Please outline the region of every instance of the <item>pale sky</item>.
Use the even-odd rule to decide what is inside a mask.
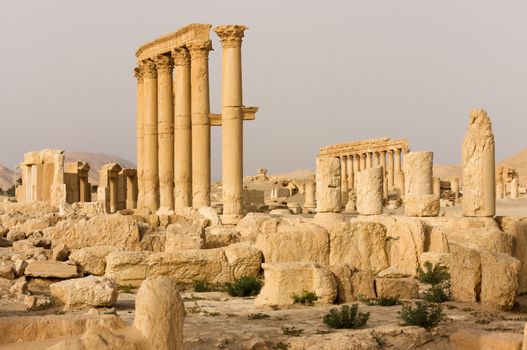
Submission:
[[[320,146],[377,137],[408,138],[411,150],[434,150],[436,163],[455,163],[460,161],[460,148],[471,108],[480,107],[487,109],[493,121],[498,160],[527,148],[527,2],[523,0],[495,0],[273,1],[198,1],[93,0],[89,1],[53,0],[0,0],[0,126],[0,163],[13,168],[27,151],[46,148],[109,153],[135,161],[135,131],[136,81],[132,73],[135,63],[135,51],[141,45],[190,23],[241,24],[248,26],[243,44],[244,104],[260,106],[256,121],[245,122],[245,175],[255,174],[257,168],[264,167],[274,173],[312,167]],[[221,112],[221,48],[216,34],[211,33],[214,50],[210,56],[211,112]],[[221,134],[219,128],[213,128],[213,178],[221,175]]]

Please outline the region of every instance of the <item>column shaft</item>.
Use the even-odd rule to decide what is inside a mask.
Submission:
[[[143,180],[144,156],[144,113],[144,105],[143,107],[144,100],[143,96],[144,92],[143,75],[143,64],[141,63],[135,69],[135,75],[137,79],[137,94],[136,129],[136,156],[138,180],[139,194],[138,199],[138,203],[139,207],[143,207]],[[82,197],[82,190],[81,195]]]
[[[347,167],[347,157],[345,156],[341,156],[340,158],[341,172],[341,196],[342,204],[345,206],[348,200],[348,181],[347,176],[348,178]]]
[[[388,150],[387,159],[388,164],[387,165],[387,174],[388,186],[389,190],[392,190],[394,186],[394,154],[393,150]]]
[[[347,158],[348,179],[348,189],[353,189],[354,187],[354,176],[353,159],[353,155],[348,155]]]
[[[372,152],[367,152],[366,155],[366,167],[367,169],[372,168]]]

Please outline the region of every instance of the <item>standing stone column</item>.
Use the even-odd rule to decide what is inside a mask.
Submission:
[[[355,175],[357,172],[360,171],[360,156],[359,154],[355,154],[353,157],[353,167]],[[355,180],[353,185],[354,187],[355,189]]]
[[[316,211],[315,220],[320,223],[337,222],[343,220],[343,215],[341,214],[342,208],[340,183],[341,184],[341,166],[339,158],[323,157],[317,157],[316,162]]]
[[[517,199],[519,194],[519,183],[517,178],[513,178],[510,184],[510,198],[513,199]]]
[[[433,177],[433,194],[438,198],[440,198],[441,192],[441,182],[440,178],[436,177]]]
[[[401,197],[403,198],[405,195],[405,175],[403,171],[401,169],[401,150],[402,149],[398,148],[395,151],[395,162],[394,183],[394,187],[398,189]]]
[[[372,156],[373,158],[372,152],[367,152],[366,155],[366,169],[368,169],[372,168]]]
[[[411,152],[406,154],[404,167],[406,196],[405,197],[405,214],[408,216],[415,216],[419,217],[426,216],[437,216],[439,213],[439,198],[433,194],[433,152]]]
[[[455,198],[456,201],[459,197],[459,178],[457,177],[451,179],[451,190],[454,194]]]
[[[394,152],[391,148],[387,153],[387,175],[388,189],[391,190],[394,188],[394,158],[393,160],[394,154]]]
[[[158,77],[157,81],[158,85],[158,135],[159,159],[158,163],[159,169],[159,188],[160,192],[159,197],[160,202],[159,207],[166,211],[174,208],[174,111],[173,88],[173,82],[172,73],[174,65],[172,56],[161,55],[156,58],[156,66]]]
[[[348,198],[348,179],[347,158],[346,156],[342,156],[340,157],[341,167],[341,185],[340,183],[341,195],[342,205],[345,206],[347,202]]]
[[[360,171],[366,169],[366,159],[367,155],[366,153],[362,153],[361,155],[360,153]]]
[[[143,99],[144,90],[143,77],[143,70],[144,68],[142,62],[134,69],[134,74],[137,79],[137,100],[136,123],[136,157],[137,165],[138,187],[139,192],[138,197],[138,206],[143,208],[143,197],[144,193],[143,186],[143,172],[144,164],[143,166],[144,142],[144,118],[143,114],[144,110]],[[81,191],[81,197],[82,195],[82,189]]]
[[[307,214],[313,212],[316,207],[316,189],[315,182],[313,181],[309,181],[305,183],[305,190],[304,188],[305,197],[303,209],[303,212]]]
[[[175,146],[174,154],[175,158],[174,163],[174,205],[176,209],[180,209],[192,206],[192,145],[191,122],[191,79],[190,56],[188,50],[184,47],[174,48],[173,55],[175,66]]]
[[[353,155],[348,155],[347,157],[347,161],[348,179],[348,189],[354,189],[354,174]]]
[[[381,151],[380,154],[380,165],[382,169],[383,185],[383,196],[386,200],[388,197],[388,186],[386,174],[386,151]]]
[[[495,152],[495,142],[490,119],[484,109],[475,109],[471,111],[469,124],[462,148],[463,176],[463,215],[480,217],[491,216],[495,216],[496,209]]]
[[[222,224],[236,224],[243,216],[243,137],[242,84],[242,68],[241,45],[246,27],[239,25],[219,26],[214,30],[221,40],[222,46],[222,137],[223,207]]]
[[[383,213],[383,171],[381,167],[377,166],[369,169],[363,170],[357,173],[356,179],[357,183],[357,188],[356,192],[357,196],[356,201],[357,211],[359,215],[378,215]]]
[[[108,175],[109,179],[109,184],[108,182],[109,187],[110,203],[110,213],[113,213],[117,212],[118,192],[118,173],[112,172],[111,171]]]
[[[211,163],[210,117],[209,84],[208,61],[209,51],[212,49],[211,40],[193,42],[187,45],[191,59],[191,95],[192,149],[192,206],[195,208],[210,206]]]
[[[84,162],[84,165],[81,170],[80,168],[78,173],[79,177],[79,201],[82,202],[90,202],[91,200],[91,190],[89,180],[89,172],[90,168],[88,164]]]
[[[143,95],[143,104],[144,108],[143,113],[144,122],[143,127],[144,142],[143,157],[143,194],[142,198],[144,207],[149,209],[153,212],[157,211],[159,207],[159,192],[158,159],[158,128],[157,73],[155,63],[151,60],[145,60],[144,64],[143,81],[144,90]]]
[[[376,152],[378,151],[374,152],[373,153],[373,166],[375,167],[380,166],[380,152]]]

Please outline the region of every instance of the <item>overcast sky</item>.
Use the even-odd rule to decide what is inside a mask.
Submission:
[[[109,153],[135,161],[136,81],[132,73],[135,63],[135,51],[140,45],[190,23],[244,24],[249,27],[243,42],[244,104],[260,106],[256,121],[245,122],[245,174],[254,174],[257,168],[264,167],[275,173],[314,166],[314,158],[320,146],[377,137],[408,138],[412,150],[433,150],[436,163],[455,163],[460,161],[460,148],[471,108],[480,107],[487,109],[492,119],[497,142],[497,158],[502,159],[527,147],[527,2],[523,0],[495,0],[273,1],[198,1],[95,0],[87,1],[55,0],[0,0],[0,126],[0,163],[12,168],[27,151],[48,148]],[[221,112],[221,47],[216,35],[211,33],[214,50],[210,56],[211,112]],[[219,127],[213,129],[213,177],[221,175],[221,135]]]

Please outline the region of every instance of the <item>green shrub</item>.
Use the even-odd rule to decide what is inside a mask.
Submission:
[[[419,267],[417,269],[417,276],[418,280],[424,283],[435,285],[441,283],[450,279],[450,275],[447,268],[441,264],[437,264],[433,265],[430,261],[426,261],[424,264],[425,271]]]
[[[289,336],[298,337],[302,335],[304,331],[304,329],[294,327],[294,326],[289,327],[287,326],[283,326],[281,327],[282,329],[283,335]]]
[[[205,281],[195,281],[194,284],[194,291],[199,293],[204,292],[208,292],[212,290],[211,286]]]
[[[443,318],[443,310],[441,305],[439,304],[424,302],[416,302],[415,307],[408,305],[404,305],[400,313],[400,317],[403,321],[405,325],[415,326],[419,326],[428,329],[435,327]]]
[[[248,319],[251,320],[261,319],[270,318],[270,315],[259,312],[260,313],[253,313],[248,316]]]
[[[359,328],[365,325],[369,318],[370,313],[362,313],[358,312],[358,304],[354,304],[350,306],[346,305],[342,306],[340,310],[336,308],[332,308],[327,314],[323,316],[323,321],[328,327],[338,329],[354,329]]]
[[[434,285],[428,290],[423,294],[423,299],[430,302],[441,303],[452,300],[451,290],[449,280],[439,284]]]
[[[376,304],[376,300],[374,299],[367,298],[366,296],[362,294],[358,294],[357,297],[358,300],[366,305],[371,306],[372,306]]]
[[[133,291],[133,287],[130,285],[118,285],[118,291],[123,292],[121,293],[126,293],[131,294]]]
[[[400,304],[399,296],[393,297],[387,297],[381,296],[376,299],[375,298],[375,303],[380,306],[392,306]]]
[[[318,300],[318,297],[315,292],[306,291],[302,291],[304,292],[300,295],[293,294],[291,297],[293,300],[294,304],[314,305],[314,302]]]
[[[243,276],[232,284],[230,283],[225,284],[225,289],[229,295],[237,297],[244,297],[257,295],[260,291],[262,287],[262,282],[258,278],[250,276]]]

